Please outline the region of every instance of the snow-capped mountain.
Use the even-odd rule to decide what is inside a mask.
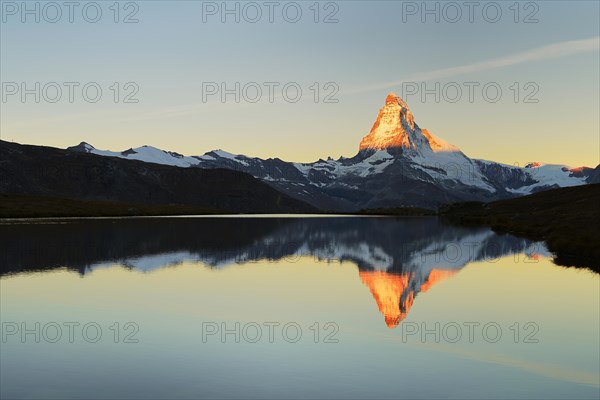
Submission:
[[[419,127],[406,103],[392,92],[387,97],[370,132],[361,140],[358,153],[350,158],[319,160],[312,163],[290,163],[277,158],[263,159],[231,154],[222,150],[210,151],[200,156],[188,156],[147,146],[116,152],[99,150],[84,142],[68,149],[105,156],[110,156],[187,168],[225,168],[245,172],[294,197],[326,210],[349,211],[365,208],[408,206],[436,207],[444,203],[473,200],[488,201],[528,194],[553,188],[594,183],[598,176],[594,169],[585,167],[573,168],[562,165],[532,163],[523,168],[484,160],[471,159],[455,146]]]

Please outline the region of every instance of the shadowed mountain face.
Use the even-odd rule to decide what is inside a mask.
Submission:
[[[5,250],[1,256],[1,275],[66,268],[84,275],[98,268],[118,265],[144,272],[188,262],[197,262],[216,268],[264,260],[296,262],[302,257],[311,257],[320,262],[350,262],[358,266],[359,277],[371,292],[389,327],[395,327],[408,313],[415,297],[438,282],[451,276],[470,262],[481,260],[491,260],[510,254],[545,252],[544,247],[535,242],[506,235],[500,237],[487,228],[468,228],[448,226],[436,218],[355,218],[351,217],[293,218],[162,218],[75,220],[67,222],[18,223],[0,225],[0,239]]]
[[[316,208],[282,193],[244,172],[220,169],[207,170],[196,168],[182,168],[63,150],[47,147],[22,145],[0,141],[0,193],[43,196],[83,200],[95,200],[162,205],[176,204],[247,213],[280,213],[315,212]]]

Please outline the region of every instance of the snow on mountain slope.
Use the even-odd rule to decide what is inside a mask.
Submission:
[[[514,166],[485,160],[474,160],[479,166],[480,170],[486,171],[493,170],[490,174],[492,179],[499,181],[505,188],[509,192],[514,194],[523,195],[534,193],[541,190],[560,187],[568,187],[582,185],[587,183],[587,179],[586,174],[581,173],[584,168],[575,168],[564,165],[554,164],[531,163],[523,167]]]
[[[337,178],[351,175],[361,177],[366,177],[369,175],[380,173],[396,159],[385,150],[373,152],[364,159],[358,162],[350,164],[343,163],[338,160],[331,159],[318,161],[313,163],[296,163],[292,164],[308,179],[312,171],[324,171],[333,177]]]
[[[586,183],[586,178],[573,176],[573,172],[574,168],[563,165],[551,164],[538,164],[534,166],[526,166],[525,170],[537,183],[514,190],[513,193],[526,194],[532,193],[541,188],[553,186],[568,187],[582,185]]]
[[[142,161],[152,163],[182,167],[188,167],[197,165],[201,162],[197,158],[188,156],[187,157],[175,152],[171,152],[163,150],[150,146],[144,146],[136,148],[131,148],[128,150],[120,152],[116,152],[107,150],[99,150],[86,142],[82,142],[77,146],[71,147],[68,149],[104,156],[115,157]]]
[[[351,209],[357,207],[379,207],[395,205],[442,204],[446,202],[470,200],[488,201],[528,194],[545,189],[585,184],[593,169],[584,167],[575,168],[559,165],[533,163],[524,168],[483,160],[476,160],[468,157],[457,147],[419,127],[406,103],[393,93],[389,93],[370,131],[360,142],[358,154],[350,158],[342,157],[336,160],[329,158],[311,163],[292,163],[276,159],[263,159],[231,154],[222,150],[212,150],[200,156],[187,156],[149,146],[144,146],[119,152],[96,149],[88,143],[83,142],[69,150],[187,168],[191,167],[232,169],[247,173],[290,195],[326,209]],[[380,199],[374,202],[370,199]]]

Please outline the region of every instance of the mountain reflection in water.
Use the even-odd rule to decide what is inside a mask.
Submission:
[[[522,253],[530,257],[546,252],[542,244],[508,235],[497,235],[487,228],[470,228],[450,226],[435,218],[320,217],[292,218],[225,218],[198,218],[95,219],[0,225],[0,236],[3,246],[0,271],[3,275],[67,268],[83,275],[98,268],[119,265],[145,272],[186,262],[199,262],[214,268],[263,260],[295,262],[302,257],[312,257],[318,261],[337,262],[350,261],[358,266],[360,279],[370,290],[389,328],[395,327],[406,317],[418,293],[426,291],[436,283],[450,277],[470,262],[496,259],[503,256]]]

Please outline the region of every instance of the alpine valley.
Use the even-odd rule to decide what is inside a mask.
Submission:
[[[492,201],[525,195],[554,188],[600,183],[600,165],[593,168],[537,163],[531,163],[522,168],[490,161],[469,158],[457,147],[419,127],[406,103],[393,93],[389,93],[369,133],[361,140],[358,153],[351,158],[321,159],[312,163],[287,162],[277,158],[263,159],[229,153],[222,150],[213,150],[199,156],[189,156],[148,146],[133,148],[120,152],[100,150],[85,142],[67,149],[68,153],[73,152],[145,162],[189,169],[228,169],[248,174],[289,197],[323,211],[351,212],[363,209],[414,207],[437,208],[444,204],[467,201]],[[2,188],[9,193],[11,188]]]

